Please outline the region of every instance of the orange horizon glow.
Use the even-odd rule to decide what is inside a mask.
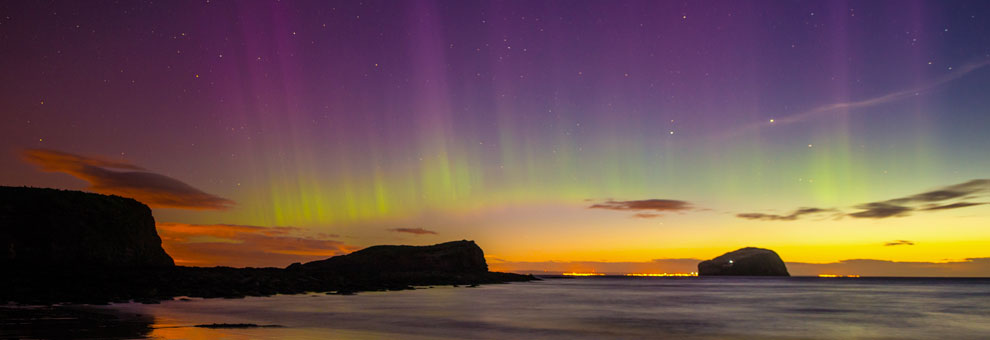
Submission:
[[[859,275],[849,275],[829,274],[819,274],[818,277],[825,278],[858,278],[861,276]]]

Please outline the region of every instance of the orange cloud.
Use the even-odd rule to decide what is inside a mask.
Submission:
[[[105,194],[111,194],[133,198],[154,208],[174,208],[200,210],[224,210],[235,204],[233,201],[204,192],[178,180],[162,175],[145,171],[141,167],[125,162],[86,157],[58,151],[41,149],[30,149],[24,151],[22,155],[25,161],[40,166],[43,171],[66,173],[88,182],[92,191]]]
[[[173,258],[178,265],[195,266],[269,267],[284,267],[295,262],[305,262],[322,259],[352,252],[360,248],[338,241],[301,235],[302,229],[291,227],[268,227],[220,224],[206,225],[160,222],[157,227],[165,249]]]

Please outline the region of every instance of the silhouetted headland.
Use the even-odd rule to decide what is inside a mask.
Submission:
[[[113,268],[174,267],[173,259],[163,250],[150,208],[134,199],[74,191],[20,187],[0,187],[0,267],[90,267]]]
[[[375,246],[349,254],[303,264],[296,263],[286,268],[267,268],[193,267],[175,266],[171,257],[163,250],[150,209],[140,202],[127,198],[73,191],[19,187],[0,187],[0,297],[0,301],[35,304],[127,302],[131,300],[150,303],[181,296],[212,298],[232,298],[315,292],[350,294],[361,291],[409,289],[419,285],[469,285],[534,280],[532,276],[488,271],[482,249],[472,241],[457,241],[428,246]]]
[[[771,250],[767,249],[751,247],[746,247],[730,252],[724,254],[713,259],[698,263],[698,276],[790,276],[784,263],[777,253]]]

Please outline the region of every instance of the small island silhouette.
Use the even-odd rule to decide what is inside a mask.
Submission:
[[[790,276],[788,272],[785,264],[776,252],[767,249],[752,247],[747,247],[726,253],[711,260],[703,261],[698,264],[698,276]]]

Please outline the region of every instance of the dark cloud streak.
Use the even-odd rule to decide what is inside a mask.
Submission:
[[[638,200],[620,201],[608,200],[602,203],[593,204],[587,208],[592,209],[601,209],[621,211],[630,211],[637,212],[631,217],[645,219],[656,218],[664,216],[658,212],[680,211],[687,210],[692,208],[691,204],[685,201],[666,199],[647,199],[645,200]]]
[[[906,245],[911,246],[915,245],[915,243],[911,241],[905,240],[895,240],[897,241],[888,242],[883,245],[886,246],[893,246]]]
[[[848,214],[848,216],[859,218],[883,218],[903,216],[907,216],[909,212],[914,210],[913,208],[882,202],[874,202],[856,206],[855,208],[863,210],[862,211]]]
[[[990,191],[990,179],[975,179],[969,181],[913,195],[886,200],[860,204],[852,207],[860,211],[846,213],[836,209],[808,208],[800,208],[789,214],[785,215],[758,213],[740,213],[735,216],[744,219],[770,221],[793,221],[798,220],[807,215],[829,212],[834,212],[837,219],[846,216],[857,218],[882,219],[886,218],[907,216],[914,212],[921,211],[936,211],[954,209],[982,205],[988,203],[970,202],[964,201],[980,198]]]
[[[922,209],[924,211],[943,210],[961,208],[973,206],[987,204],[985,203],[963,202],[955,203],[937,206],[932,206]]]
[[[979,196],[990,190],[990,179],[975,179],[967,182],[948,186],[919,194],[882,201],[867,203],[854,207],[864,211],[848,214],[849,216],[857,218],[871,218],[878,219],[882,218],[907,216],[914,211],[935,211],[968,207],[983,204],[963,201],[940,205],[935,205],[936,203],[960,198],[971,199],[973,195]]]
[[[603,209],[625,211],[646,211],[650,210],[659,212],[674,211],[680,211],[690,209],[691,205],[687,201],[664,199],[649,199],[645,200],[615,201],[611,200],[590,206],[589,209]]]
[[[420,228],[396,228],[392,229],[388,229],[388,231],[402,233],[408,233],[417,235],[432,234],[438,234],[437,232]]]
[[[740,218],[755,220],[780,221],[791,221],[796,220],[804,215],[808,215],[831,212],[835,212],[835,209],[809,208],[800,208],[787,215],[768,214],[758,213],[743,213],[735,215]]]
[[[990,190],[990,179],[975,179],[970,181],[923,193],[907,197],[891,200],[899,203],[912,202],[935,202],[958,198]]]

